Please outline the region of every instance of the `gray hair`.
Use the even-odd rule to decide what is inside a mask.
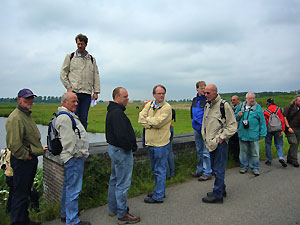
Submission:
[[[250,95],[254,95],[254,98],[256,96],[255,93],[251,92],[249,92],[246,94],[246,98],[250,97],[248,96]]]
[[[65,92],[62,96],[61,101],[61,103],[68,101],[69,97],[69,92]]]

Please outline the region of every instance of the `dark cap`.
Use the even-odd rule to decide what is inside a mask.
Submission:
[[[29,89],[23,89],[18,92],[18,97],[26,98],[34,96],[34,97],[38,97]]]
[[[267,99],[267,102],[273,105],[275,105],[274,100],[272,98],[268,98],[270,99]]]

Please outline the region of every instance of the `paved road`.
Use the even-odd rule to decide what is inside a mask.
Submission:
[[[226,171],[227,198],[225,198],[223,204],[209,204],[203,203],[201,199],[205,196],[207,192],[212,190],[213,180],[205,182],[200,182],[195,179],[192,179],[184,183],[168,187],[166,191],[166,198],[164,204],[147,204],[143,203],[144,195],[132,198],[127,201],[130,208],[130,212],[141,217],[140,225],[211,225],[219,224],[226,225],[265,225],[269,224],[276,225],[291,225],[300,224],[300,168],[295,168],[289,165],[286,169],[282,167],[277,160],[273,160],[273,164],[270,167],[261,162],[261,176],[255,177],[249,172],[246,174],[239,174],[239,168],[230,169]],[[81,219],[90,221],[92,225],[107,225],[116,224],[116,217],[108,217],[107,205],[101,207],[90,209],[81,214]],[[64,225],[58,220],[43,223],[43,225]]]

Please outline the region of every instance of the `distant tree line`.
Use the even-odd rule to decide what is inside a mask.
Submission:
[[[61,101],[61,97],[53,96],[37,96],[39,97],[35,97],[35,102],[38,103],[60,103]],[[5,103],[12,103],[16,102],[16,98],[0,98],[0,102]]]

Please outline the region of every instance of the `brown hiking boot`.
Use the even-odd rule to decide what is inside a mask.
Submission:
[[[123,217],[119,218],[118,219],[118,223],[119,225],[122,224],[134,224],[140,222],[140,218],[139,216],[135,216],[131,215],[128,211]]]

